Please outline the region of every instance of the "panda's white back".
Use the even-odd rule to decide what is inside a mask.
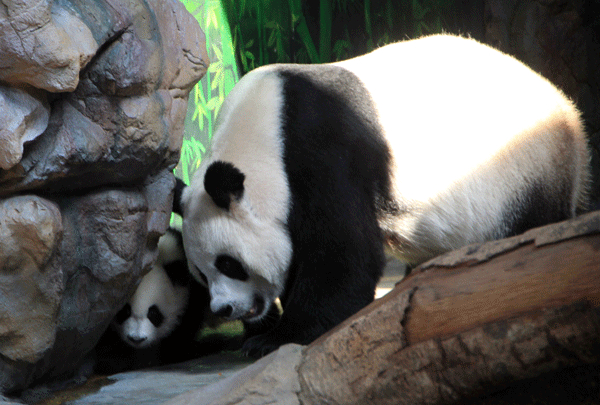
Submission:
[[[394,195],[405,214],[383,220],[383,228],[392,236],[394,247],[401,258],[410,262],[420,262],[440,253],[472,243],[507,236],[502,221],[508,200],[513,199],[518,206],[519,195],[515,195],[527,182],[539,179],[550,185],[555,181],[562,181],[570,170],[575,181],[572,196],[572,215],[584,194],[588,180],[586,168],[589,160],[585,137],[577,110],[565,96],[545,79],[514,59],[478,42],[448,35],[438,35],[386,46],[367,55],[335,64],[349,70],[358,76],[368,90],[376,107],[380,124],[394,157],[393,170]],[[557,159],[570,165],[564,173],[555,172]]]

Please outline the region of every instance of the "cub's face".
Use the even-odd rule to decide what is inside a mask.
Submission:
[[[282,293],[291,257],[291,242],[284,222],[275,218],[257,214],[246,197],[243,185],[245,176],[231,164],[218,161],[209,166],[200,184],[194,183],[184,191],[182,201],[184,209],[182,234],[190,271],[197,279],[209,287],[211,298],[211,309],[215,314],[231,319],[242,319],[250,322],[257,321],[264,317],[273,301]]]
[[[154,345],[167,336],[175,329],[187,303],[188,295],[187,288],[173,285],[161,266],[155,266],[142,280],[136,291],[130,300],[116,315],[113,324],[122,340],[134,348],[145,348]]]

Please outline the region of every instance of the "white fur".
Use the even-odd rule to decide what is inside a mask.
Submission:
[[[386,46],[367,55],[334,64],[353,72],[369,91],[377,111],[377,117],[394,157],[392,171],[395,200],[406,212],[398,216],[381,218],[381,225],[395,253],[405,261],[417,263],[458,247],[503,236],[506,232],[502,209],[509,203],[520,204],[519,193],[528,182],[541,178],[548,187],[565,175],[556,171],[555,160],[561,160],[574,174],[573,212],[585,193],[589,156],[578,112],[570,101],[545,79],[511,57],[471,40],[445,35],[438,35]],[[234,310],[232,317],[244,316],[251,312],[255,293],[271,299],[281,294],[293,247],[284,224],[290,209],[290,193],[282,159],[283,152],[281,127],[282,83],[276,72],[277,64],[255,70],[244,77],[229,95],[219,117],[219,125],[214,137],[211,156],[205,158],[182,197],[184,209],[183,234],[190,268],[195,276],[201,270],[208,279],[214,311],[231,304]],[[203,188],[205,169],[216,160],[231,162],[246,176],[244,196],[227,211],[216,207]],[[249,283],[228,279],[213,268],[216,256],[224,253],[232,255],[244,264],[251,275]]]
[[[377,108],[379,121],[395,157],[393,173],[396,199],[408,208],[408,213],[381,225],[400,243],[393,243],[394,252],[402,259],[414,263],[421,262],[438,254],[472,243],[493,239],[503,234],[502,209],[507,200],[532,179],[543,179],[549,184],[561,175],[554,172],[556,160],[564,161],[576,172],[573,211],[577,206],[588,182],[586,169],[589,159],[585,136],[577,110],[565,96],[545,79],[515,59],[476,41],[448,35],[438,35],[386,46],[368,55],[337,63],[357,75],[368,89]],[[565,128],[569,128],[574,137],[564,144]]]
[[[183,253],[175,237],[168,232],[159,241],[159,253],[157,261],[149,273],[144,276],[134,294],[129,301],[131,308],[131,316],[121,325],[115,325],[119,334],[124,341],[134,347],[143,348],[151,346],[170,334],[178,324],[180,315],[184,312],[187,303],[189,291],[186,287],[174,285],[164,270],[163,265],[173,261],[183,259]],[[153,325],[148,318],[148,310],[153,305],[157,305],[165,318],[163,323],[158,328]]]
[[[180,241],[171,231],[167,231],[159,240],[158,245],[158,254],[156,264],[162,266],[176,261],[185,259],[185,254],[183,248],[184,247],[180,245]]]
[[[259,69],[248,74],[235,87],[226,99],[219,116],[219,125],[213,137],[211,155],[204,158],[200,167],[194,175],[182,198],[184,208],[183,231],[184,243],[191,271],[199,280],[197,267],[207,276],[211,293],[211,307],[215,312],[226,302],[230,302],[234,310],[232,317],[242,316],[252,310],[255,291],[260,293],[267,300],[273,301],[282,291],[285,273],[291,259],[292,246],[285,224],[289,210],[290,194],[282,158],[283,146],[280,133],[282,96],[280,80],[266,69]],[[216,160],[234,162],[236,167],[245,174],[244,196],[239,203],[233,203],[228,212],[213,204],[210,196],[203,190],[204,175],[209,165]],[[224,251],[243,262],[253,277],[246,283],[228,279],[218,273],[214,267],[215,258]]]

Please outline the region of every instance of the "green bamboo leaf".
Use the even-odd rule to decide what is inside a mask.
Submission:
[[[241,20],[243,15],[246,13],[246,0],[239,0],[238,5],[239,3],[239,6],[238,19]],[[234,2],[235,4],[235,1]]]
[[[298,23],[301,17],[299,14],[292,14],[291,17],[291,23],[292,27],[295,27]]]
[[[365,24],[365,29],[368,37],[372,39],[373,33],[372,35],[371,18],[371,5],[370,0],[364,0],[364,4]]]
[[[227,70],[225,74],[224,82],[224,86],[227,93],[234,87],[235,83],[235,78],[233,73],[231,70]]]
[[[392,0],[387,0],[386,3],[386,8],[385,15],[387,23],[388,28],[390,32],[393,31],[394,26],[393,22],[394,20],[392,16],[394,15],[393,8]],[[389,33],[385,33],[386,36]]]
[[[219,61],[222,60],[223,55],[222,51],[218,46],[214,45],[213,46],[213,52],[214,52],[216,56]]]
[[[332,17],[332,7],[331,0],[320,0],[320,10],[319,14],[320,20],[319,32],[320,62],[329,62],[331,59],[331,51]],[[366,5],[370,0],[365,0]]]
[[[300,16],[301,14],[301,0],[288,0],[288,4],[292,15]]]
[[[206,103],[206,107],[210,110],[214,110],[217,106],[218,100],[219,102],[218,98],[212,98]]]
[[[195,109],[192,115],[192,121],[196,121],[200,117],[203,115],[201,111],[199,109]]]
[[[349,41],[345,40],[337,40],[334,45],[333,50],[334,55],[335,53],[335,59],[337,60],[341,60],[347,50],[351,49],[351,45]]]
[[[429,13],[430,9],[427,7],[422,6],[418,1],[414,0],[413,3],[413,16],[416,21],[418,21],[423,20],[425,16]]]
[[[207,70],[207,73],[213,74],[219,69],[218,62],[216,61],[212,61],[209,66]]]
[[[241,54],[240,57],[240,63],[241,61],[243,71],[249,71],[249,68],[245,54]]]
[[[272,47],[276,42],[276,32],[274,31],[272,31],[267,42],[268,47]]]
[[[213,91],[217,89],[219,85],[219,81],[220,76],[216,74],[211,83],[211,91]]]
[[[211,26],[216,27],[214,28],[218,27],[216,17],[214,10],[209,8],[206,12],[205,33],[205,35],[207,31],[210,31]]]
[[[196,104],[201,106],[205,104],[206,99],[205,98],[205,92],[203,86],[196,88],[195,94],[197,95]]]
[[[309,32],[308,27],[303,15],[299,20],[297,31],[303,45],[312,63],[320,63],[319,55],[313,42]]]
[[[219,69],[215,75],[211,84],[211,90],[215,90],[216,89],[222,85],[223,77],[223,68]]]
[[[184,4],[188,12],[193,15],[197,14],[200,7],[201,6],[197,3],[193,2],[184,2]]]

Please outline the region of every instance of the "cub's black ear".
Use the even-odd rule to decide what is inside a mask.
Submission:
[[[175,187],[174,192],[173,206],[172,211],[177,214],[183,217],[183,208],[181,204],[182,195],[184,190],[187,186],[181,179],[177,178],[176,179],[176,183]]]
[[[204,180],[204,187],[206,191],[211,197],[217,206],[224,209],[229,210],[232,201],[238,201],[242,198],[244,191],[244,185],[245,175],[237,168],[232,163],[220,161],[215,161],[207,169]]]

